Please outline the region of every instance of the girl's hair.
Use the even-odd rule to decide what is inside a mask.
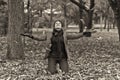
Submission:
[[[53,30],[55,28],[55,24],[56,22],[60,22],[63,28],[63,22],[60,20],[56,20],[53,25]]]
[[[56,20],[54,23],[53,28],[52,37],[52,41],[56,41],[57,40],[55,36],[56,36],[57,33],[57,36],[61,37],[61,41],[64,33],[62,28],[60,31],[57,31],[55,28],[55,23],[59,21],[60,22],[62,27],[63,27],[63,22],[60,20]]]

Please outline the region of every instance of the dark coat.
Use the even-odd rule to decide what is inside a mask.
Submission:
[[[63,30],[59,31],[58,31],[54,29],[53,32],[53,34],[51,40],[51,48],[49,49],[51,49],[50,53],[49,58],[55,58],[60,59],[64,58],[67,59],[67,54],[65,46],[63,34]]]

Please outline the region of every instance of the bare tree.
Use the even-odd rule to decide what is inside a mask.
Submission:
[[[90,0],[90,4],[89,8],[87,7],[86,6],[84,1],[80,0],[79,1],[78,3],[76,0],[70,0],[71,2],[77,5],[80,9],[80,15],[82,15],[81,13],[81,9],[82,9],[88,13],[88,21],[87,25],[88,33],[86,33],[90,36],[91,36],[91,32],[88,30],[92,28],[92,21],[94,9],[95,4],[95,0]],[[81,16],[80,17],[81,20]],[[80,20],[80,22],[81,22],[81,21]],[[82,25],[81,24],[81,26],[82,26]]]
[[[119,42],[120,40],[120,0],[108,0],[112,9],[114,13],[117,25],[119,37]]]
[[[22,1],[20,0],[9,0],[8,4],[9,8],[9,24],[7,25],[9,25],[7,38],[8,44],[8,49],[7,58],[10,59],[23,59],[24,57],[24,53],[23,48],[22,39],[20,35],[22,33],[23,29],[24,17],[23,18],[24,10],[24,6]]]

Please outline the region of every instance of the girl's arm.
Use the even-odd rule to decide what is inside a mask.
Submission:
[[[25,36],[38,41],[46,41],[47,39],[47,35],[45,34],[40,35],[38,36],[39,35],[34,35],[26,33],[27,34],[22,34],[20,35]]]
[[[84,36],[83,33],[68,33],[66,36],[68,41],[69,40],[78,39]]]

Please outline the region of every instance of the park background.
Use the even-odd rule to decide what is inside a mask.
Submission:
[[[120,36],[119,38],[120,32],[120,0],[0,0],[0,80],[120,80]],[[70,69],[69,73],[65,74],[59,70],[59,74],[52,75],[46,70],[47,66],[47,60],[44,60],[44,57],[47,52],[46,48],[49,46],[50,42],[49,40],[50,38],[54,22],[59,19],[64,23],[65,33],[75,34],[79,33],[88,32],[86,37],[82,37],[78,39],[72,40],[68,40],[67,46],[69,50],[69,65]],[[47,35],[47,41],[37,41],[26,37],[20,36],[24,33],[28,33],[40,37],[43,35]]]

